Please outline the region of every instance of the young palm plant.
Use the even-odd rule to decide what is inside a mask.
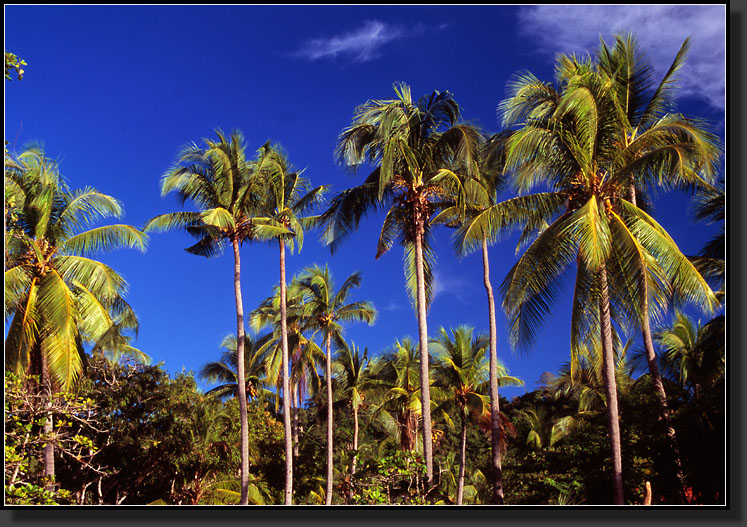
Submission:
[[[296,243],[300,252],[303,244],[304,229],[314,227],[319,221],[319,217],[313,215],[303,216],[319,203],[326,186],[311,188],[307,179],[302,177],[300,172],[294,170],[286,156],[281,150],[267,142],[259,151],[256,163],[256,170],[266,183],[266,192],[263,203],[263,209],[268,217],[284,228],[284,232],[278,232],[273,239],[279,246],[280,303],[283,389],[284,420],[286,451],[286,480],[284,494],[285,505],[292,505],[293,459],[290,414],[290,377],[288,353],[288,337],[286,313],[286,244],[293,253]]]
[[[136,324],[135,314],[123,298],[127,286],[123,278],[108,266],[92,258],[96,253],[127,247],[145,251],[147,236],[132,226],[120,224],[93,227],[97,221],[109,217],[121,217],[124,209],[119,201],[92,188],[74,191],[69,189],[60,175],[57,163],[47,158],[41,147],[31,147],[18,156],[18,163],[5,172],[5,183],[14,197],[14,207],[6,211],[6,235],[5,284],[5,319],[10,321],[5,342],[5,368],[17,374],[39,376],[40,384],[36,387],[46,399],[58,390],[66,391],[72,388],[83,370],[84,342],[92,343],[102,351],[124,351],[114,334],[127,339],[120,331]],[[44,474],[51,489],[54,484],[54,443],[51,439],[44,448]],[[48,414],[42,433],[51,435],[53,430],[52,414]]]
[[[398,341],[381,356],[371,362],[368,384],[370,396],[370,414],[394,437],[398,440],[400,450],[407,452],[416,450],[418,425],[422,407],[419,379],[420,363],[417,344],[408,337]]]
[[[285,227],[262,215],[259,205],[264,196],[265,184],[259,173],[246,158],[243,138],[237,130],[227,136],[217,129],[217,140],[204,139],[204,148],[193,144],[183,149],[176,164],[162,177],[161,184],[162,197],[174,191],[183,203],[190,199],[198,210],[194,212],[175,212],[163,214],[149,220],[145,228],[145,232],[184,229],[198,239],[197,243],[186,249],[189,253],[209,258],[219,255],[227,244],[232,247],[234,259],[233,279],[237,326],[237,376],[241,426],[242,492],[241,504],[247,504],[247,493],[249,478],[248,442],[244,353],[245,333],[240,266],[240,247],[243,242],[266,239],[288,231]]]
[[[430,342],[436,359],[434,367],[434,388],[439,388],[443,393],[445,401],[439,405],[445,419],[450,423],[449,410],[454,411],[458,414],[461,427],[459,469],[456,504],[462,505],[464,493],[464,483],[466,460],[466,446],[468,415],[471,412],[479,416],[489,411],[488,398],[484,395],[490,383],[489,368],[485,361],[485,356],[489,349],[489,340],[483,335],[473,335],[473,328],[462,326],[452,329],[450,337],[445,328],[441,328],[437,337]],[[498,384],[515,386],[523,384],[519,379],[507,376],[505,368],[499,363],[496,368],[498,373],[496,380]]]
[[[207,391],[205,395],[211,395],[221,399],[236,397],[238,393],[237,371],[238,367],[237,344],[235,335],[227,335],[221,344],[221,348],[225,348],[220,361],[212,361],[204,365],[200,371],[199,377],[208,382],[220,382],[221,384]],[[265,363],[266,351],[263,344],[268,340],[269,334],[255,340],[249,335],[245,335],[244,352],[245,356],[244,363],[246,388],[245,389],[246,396],[250,399],[267,399],[269,394]]]
[[[345,237],[358,226],[362,217],[375,210],[386,211],[376,253],[377,258],[387,252],[397,240],[405,248],[405,270],[407,285],[417,313],[421,361],[421,387],[423,402],[423,441],[429,487],[433,482],[433,451],[430,409],[427,309],[432,297],[432,252],[429,245],[431,218],[444,191],[460,184],[458,178],[448,167],[456,159],[466,159],[473,155],[474,135],[472,127],[457,124],[460,114],[459,107],[450,93],[436,91],[413,102],[409,85],[395,85],[396,100],[370,100],[357,108],[352,125],[344,130],[337,141],[336,156],[340,163],[355,170],[365,163],[376,167],[361,185],[339,193],[323,215],[324,241],[334,251]]]
[[[327,395],[327,461],[326,504],[330,506],[333,492],[333,413],[332,368],[331,346],[334,339],[337,348],[345,348],[342,337],[343,329],[342,323],[356,321],[367,322],[370,326],[375,322],[376,312],[371,302],[361,301],[346,303],[352,288],[360,286],[361,276],[358,272],[350,275],[337,290],[328,267],[321,268],[316,265],[302,272],[299,278],[300,285],[305,293],[309,320],[308,328],[322,333],[326,355],[325,371]]]
[[[565,199],[565,209],[529,246],[503,282],[504,307],[509,315],[513,342],[528,343],[556,297],[559,277],[566,267],[576,263],[577,273],[574,294],[571,338],[572,354],[589,338],[600,338],[603,353],[609,436],[611,444],[614,504],[623,504],[620,439],[612,338],[612,318],[634,322],[641,320],[642,293],[638,285],[646,280],[649,294],[661,301],[673,291],[711,310],[719,304],[711,289],[662,227],[650,216],[626,199],[632,173],[646,175],[650,183],[652,174],[674,171],[682,181],[695,178],[692,166],[700,167],[699,156],[686,163],[696,148],[684,148],[683,144],[701,144],[701,135],[692,129],[662,126],[656,134],[643,135],[623,148],[619,112],[613,95],[614,85],[596,71],[590,59],[580,63],[573,57],[560,57],[557,72],[560,88],[540,82],[530,74],[522,75],[513,86],[512,96],[501,104],[506,125],[522,120],[522,126],[508,141],[506,167],[515,171],[515,184],[521,192],[543,183]],[[599,310],[588,310],[589,305],[597,305]]]

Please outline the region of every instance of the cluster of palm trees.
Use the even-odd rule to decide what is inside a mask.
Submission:
[[[186,251],[211,258],[230,246],[233,251],[236,335],[226,340],[224,361],[205,366],[204,377],[225,382],[213,392],[238,397],[241,417],[241,504],[248,503],[249,478],[247,400],[261,396],[273,397],[282,410],[285,435],[285,504],[292,504],[294,441],[298,434],[297,412],[309,390],[319,385],[322,363],[327,397],[327,459],[326,504],[331,503],[333,484],[333,371],[338,373],[356,420],[365,376],[390,389],[377,404],[378,414],[395,425],[403,449],[423,449],[428,487],[434,486],[432,411],[450,422],[458,415],[462,441],[457,499],[462,502],[467,411],[490,415],[493,503],[503,503],[499,383],[510,381],[498,360],[495,297],[489,271],[488,247],[511,229],[520,229],[519,258],[499,288],[513,346],[528,348],[557,299],[558,288],[566,270],[575,265],[570,344],[572,368],[583,355],[599,357],[610,441],[615,505],[624,503],[614,350],[623,332],[640,329],[649,370],[678,465],[677,443],[655,354],[651,327],[673,303],[691,302],[707,312],[716,312],[721,300],[706,280],[724,276],[711,250],[689,260],[649,211],[647,195],[656,189],[683,188],[712,194],[719,151],[716,138],[699,121],[671,112],[671,92],[690,43],[685,41],[662,80],[655,84],[650,66],[643,60],[633,38],[616,37],[613,47],[602,41],[595,57],[559,56],[555,82],[544,82],[527,72],[516,75],[498,111],[506,131],[491,136],[461,121],[460,108],[450,93],[435,91],[415,101],[407,85],[398,83],[392,100],[369,100],[356,109],[351,125],[340,134],[335,153],[340,164],[354,171],[366,166],[372,169],[360,185],[337,193],[321,213],[316,212],[327,186],[314,186],[291,166],[282,149],[267,142],[249,159],[239,131],[187,146],[160,181],[163,196],[173,192],[197,210],[166,213],[149,220],[143,231],[119,224],[80,232],[98,218],[122,213],[120,203],[89,188],[74,193],[65,187],[52,163],[35,150],[6,165],[6,318],[13,316],[6,344],[6,367],[40,373],[43,384],[69,388],[81,371],[82,342],[93,342],[100,351],[135,353],[123,331],[137,324],[123,297],[125,281],[105,265],[85,257],[88,252],[122,246],[144,248],[146,233],[183,228],[197,240]],[[418,341],[400,340],[387,360],[373,361],[370,374],[363,368],[367,356],[349,348],[342,338],[342,323],[356,320],[374,323],[375,311],[368,302],[346,303],[350,290],[360,284],[360,275],[353,274],[336,290],[328,267],[311,267],[287,283],[286,250],[302,249],[305,230],[321,226],[323,242],[334,252],[369,213],[384,213],[376,258],[400,243],[404,250],[405,280],[418,320]],[[427,314],[433,295],[432,230],[440,224],[453,228],[456,254],[482,253],[489,335],[476,337],[463,327],[429,340]],[[248,316],[255,331],[271,325],[272,332],[256,340],[246,334],[241,284],[240,246],[246,242],[273,243],[279,250],[277,291]],[[498,196],[510,185],[517,195],[501,201]],[[719,209],[703,207],[705,217],[718,216]],[[337,363],[331,358],[333,346],[342,354]]]
[[[334,493],[333,436],[333,408],[343,405],[350,410],[353,420],[353,435],[349,453],[350,483],[346,503],[352,503],[356,482],[355,478],[359,447],[359,410],[365,406],[367,421],[389,434],[390,440],[380,443],[378,451],[391,442],[402,452],[421,451],[423,444],[417,433],[422,426],[422,398],[419,384],[420,364],[417,345],[409,338],[398,340],[381,355],[371,360],[366,349],[362,351],[353,343],[349,345],[343,338],[339,327],[328,333],[325,326],[319,324],[318,300],[310,290],[303,291],[299,286],[313,277],[325,290],[330,281],[328,269],[312,268],[301,271],[287,288],[300,293],[289,297],[290,325],[298,329],[289,338],[293,352],[291,380],[293,405],[297,404],[296,397],[306,380],[309,397],[321,401],[320,408],[327,410],[327,473],[324,493],[319,493],[325,504],[331,504]],[[484,335],[475,335],[472,327],[460,326],[448,333],[444,327],[430,342],[431,361],[429,375],[434,400],[434,421],[460,430],[459,471],[454,477],[455,502],[462,505],[467,457],[466,438],[470,413],[477,418],[489,416],[487,351],[489,339]],[[278,334],[277,295],[262,303],[251,315],[251,320],[268,320],[272,330],[256,340],[246,336],[245,363],[252,366],[247,371],[247,394],[260,404],[278,405]],[[228,365],[237,363],[235,337],[230,335],[224,342],[226,349],[222,361],[206,363],[201,372],[203,380],[222,383],[208,392],[220,397],[232,397],[238,392],[235,370]],[[337,301],[338,309],[323,309],[336,320],[373,320],[374,310],[366,301],[341,305]],[[502,385],[522,385],[522,381],[508,375],[500,363],[498,383]],[[335,298],[344,299],[350,286],[360,279],[354,273],[337,292]],[[319,332],[328,353],[322,354],[313,340]],[[293,438],[294,448],[299,444],[298,429]],[[273,313],[268,310],[269,300],[275,300]],[[330,352],[332,340],[337,354],[332,358]],[[292,413],[295,418],[298,408],[294,407]],[[301,338],[305,331],[310,338]],[[326,398],[318,397],[325,390]]]

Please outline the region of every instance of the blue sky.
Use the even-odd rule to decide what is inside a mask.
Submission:
[[[5,6],[5,47],[28,62],[23,80],[5,83],[5,137],[16,152],[31,141],[42,142],[72,187],[92,186],[124,202],[124,222],[139,226],[158,214],[180,208],[174,197],[161,198],[159,181],[184,144],[212,136],[215,129],[243,131],[249,154],[269,140],[280,144],[313,184],[331,184],[331,194],[357,184],[366,173],[351,176],[334,163],[333,151],[339,132],[350,123],[356,106],[370,99],[393,98],[393,82],[407,82],[415,96],[449,90],[461,106],[463,118],[495,133],[501,129],[495,112],[512,75],[525,68],[543,80],[552,81],[555,53],[595,51],[600,34],[609,41],[613,33],[633,32],[661,77],[687,35],[692,37],[691,52],[681,73],[678,106],[681,112],[707,119],[722,138],[725,132],[725,6],[715,6],[136,6]],[[142,322],[137,346],[173,373],[183,369],[197,371],[205,362],[219,359],[221,338],[236,331],[230,253],[210,261],[184,252],[192,239],[184,233],[153,234],[147,252],[121,251],[99,257],[123,275],[130,285],[128,299]],[[405,335],[417,335],[416,319],[405,292],[401,248],[374,260],[380,218],[370,217],[333,257],[319,242],[317,233],[308,233],[302,252],[288,257],[288,277],[310,264],[328,263],[339,284],[353,271],[362,271],[363,284],[350,298],[371,300],[380,312],[376,326],[351,325],[346,335],[375,354]],[[488,331],[480,256],[476,254],[459,260],[454,256],[448,230],[438,229],[435,237],[437,294],[429,314],[429,332],[464,324]],[[499,311],[499,355],[512,374],[524,379],[530,391],[544,370],[554,372],[568,358],[570,295],[561,298],[529,355],[512,354],[505,336],[505,319]],[[674,192],[657,197],[655,213],[686,253],[696,253],[717,229],[691,222],[686,195]],[[267,297],[278,280],[276,248],[248,244],[242,250],[243,295],[246,313]],[[515,261],[516,236],[490,248],[492,281],[496,288]],[[524,389],[504,389],[509,398]]]

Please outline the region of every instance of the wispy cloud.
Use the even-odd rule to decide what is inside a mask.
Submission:
[[[561,5],[524,6],[519,12],[520,28],[524,35],[532,39],[540,50],[552,54],[559,52],[593,52],[598,48],[600,34],[609,43],[614,34],[634,33],[640,47],[654,67],[659,79],[665,73],[685,38],[691,36],[691,47],[685,64],[678,74],[680,90],[679,96],[691,97],[707,103],[714,108],[721,110],[725,108],[725,5],[640,5],[629,6],[591,5],[575,6]]]
[[[400,310],[404,307],[399,303],[395,301],[390,301],[390,302],[386,304],[382,307],[378,308],[378,309],[383,312]]]
[[[446,295],[454,297],[460,302],[465,304],[469,302],[471,283],[453,274],[446,276],[437,271],[433,271],[433,278],[432,293],[434,301],[439,296]]]
[[[368,20],[359,28],[353,31],[329,37],[317,38],[304,42],[293,55],[299,58],[314,61],[318,60],[344,58],[356,62],[366,62],[382,57],[382,47],[392,42],[407,37],[422,35],[428,28],[422,25],[415,28],[404,28],[376,20]],[[447,29],[448,24],[444,24],[432,29],[439,30]]]

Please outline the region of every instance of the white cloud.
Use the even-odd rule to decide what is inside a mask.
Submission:
[[[450,27],[449,22],[434,27],[418,24],[413,27],[404,28],[376,20],[364,21],[361,27],[353,31],[329,37],[312,39],[303,43],[292,56],[313,61],[327,59],[346,58],[355,62],[367,62],[381,57],[384,46],[394,41],[409,37],[420,36],[430,31],[442,31]]]
[[[609,44],[613,35],[633,33],[640,47],[654,67],[658,80],[665,73],[685,38],[691,36],[691,46],[685,63],[678,73],[680,90],[679,95],[683,97],[691,97],[707,103],[715,109],[723,110],[725,106],[725,67],[726,11],[724,5],[589,5],[579,6],[559,5],[523,6],[519,13],[520,29],[525,36],[532,39],[539,49],[550,54],[561,52],[594,52],[598,47],[600,34]]]
[[[472,288],[472,284],[458,276],[451,274],[444,276],[439,271],[433,270],[432,296],[433,300],[442,295],[453,296],[460,302],[465,304],[469,302],[470,291]]]
[[[327,38],[319,38],[304,42],[295,55],[309,60],[334,59],[341,57],[347,57],[357,62],[365,62],[381,57],[380,50],[387,43],[404,37],[406,34],[402,29],[375,20],[364,22],[363,26],[356,30],[348,33]]]

